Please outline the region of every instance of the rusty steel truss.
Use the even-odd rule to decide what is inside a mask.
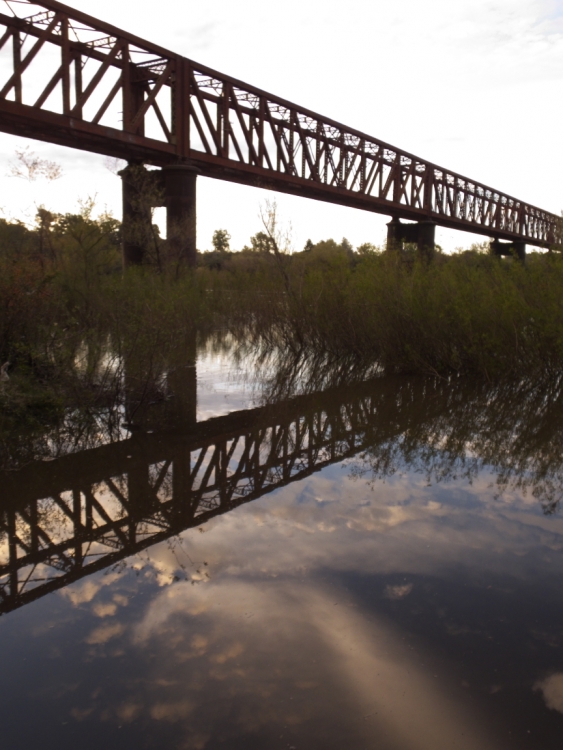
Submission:
[[[366,447],[366,437],[380,408],[395,399],[382,392],[376,396],[369,382],[360,393],[350,397],[348,389],[292,399],[275,406],[237,412],[194,425],[189,434],[146,434],[66,456],[50,462],[37,461],[19,472],[2,475],[0,494],[0,615],[26,604],[193,527],[197,527],[211,519],[354,454]]]
[[[383,142],[143,40],[53,0],[0,0],[0,121],[1,131],[130,160],[163,166],[190,161],[203,175],[282,191],[416,221],[427,220],[442,226],[545,247],[560,244],[560,217],[426,161]]]

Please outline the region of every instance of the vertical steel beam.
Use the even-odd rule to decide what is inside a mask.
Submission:
[[[220,101],[217,107],[217,131],[220,141],[220,155],[224,158],[229,159],[230,118],[230,108],[229,104],[230,90],[230,86],[224,81],[223,89]]]
[[[9,554],[9,569],[10,591],[10,597],[13,601],[19,594],[18,565],[16,534],[16,513],[11,507],[6,511],[7,519],[7,530]]]
[[[191,113],[190,82],[191,74],[189,61],[183,58],[179,58],[176,65],[176,77],[173,86],[172,113],[172,120],[173,126],[172,133],[175,138],[176,143],[177,153],[180,158],[188,158],[190,151],[190,121]]]
[[[39,549],[39,523],[38,500],[35,500],[30,503],[29,509],[30,529],[30,546],[31,554],[37,554]]]
[[[396,154],[395,161],[392,168],[393,180],[393,196],[392,200],[396,203],[400,203],[402,195],[402,172],[401,155],[398,151]]]
[[[74,558],[76,568],[81,568],[83,564],[83,559],[82,542],[83,536],[82,513],[82,496],[80,490],[75,489],[72,493],[73,495],[72,514],[73,518],[75,543]]]
[[[124,44],[121,51],[122,71],[123,118],[123,129],[127,132],[133,133],[137,135],[144,136],[145,132],[145,116],[141,117],[136,124],[134,122],[136,114],[140,111],[144,103],[145,97],[145,82],[137,80],[139,75],[136,66],[131,62],[129,44]]]
[[[71,91],[70,80],[70,75],[71,57],[69,35],[69,22],[66,16],[61,21],[61,55],[62,77],[62,88],[63,110],[63,115],[69,115],[71,110],[70,89]]]
[[[122,62],[122,116],[123,130],[127,132],[131,132],[133,115],[132,106],[131,75],[131,69],[129,49],[129,45],[125,44],[121,52]]]
[[[219,499],[220,507],[224,508],[227,503],[227,471],[228,467],[227,444],[227,440],[222,440],[217,444],[218,454],[218,462],[216,470],[216,483],[218,487]]]
[[[75,107],[74,111],[77,118],[82,120],[83,114],[83,110],[82,106],[78,106],[82,96],[83,91],[82,76],[82,56],[79,53],[75,58],[75,96]]]
[[[19,30],[14,29],[13,34],[13,62],[14,72],[16,75],[14,85],[14,89],[15,101],[18,103],[22,103],[22,84],[21,73],[17,72],[21,65],[21,39]]]
[[[258,166],[263,168],[264,164],[265,147],[264,136],[264,127],[265,119],[266,101],[264,96],[260,96],[259,103],[258,130]]]

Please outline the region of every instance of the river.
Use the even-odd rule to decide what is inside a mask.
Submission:
[[[0,477],[0,624],[1,746],[9,750],[33,748],[227,750],[507,750],[560,748],[563,735],[563,525],[559,505],[563,484],[561,383],[496,384],[364,374],[347,378],[345,370],[262,362],[232,354],[226,346],[202,348],[196,363],[167,376],[168,396],[128,415],[126,405],[105,408],[88,427],[72,412],[63,426],[49,432],[16,464],[22,437],[14,437],[14,456]]]

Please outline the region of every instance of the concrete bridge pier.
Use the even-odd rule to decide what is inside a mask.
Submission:
[[[435,238],[436,224],[428,220],[418,222],[418,242],[417,240],[419,256],[427,260],[432,260],[435,252]]]
[[[526,244],[524,241],[502,242],[497,239],[493,239],[491,242],[491,252],[496,256],[500,257],[502,256],[515,257],[519,260],[524,263],[526,259]]]
[[[182,340],[178,342],[181,357],[177,362],[172,362],[167,377],[168,384],[174,397],[172,404],[175,417],[183,427],[192,426],[197,423],[197,336],[195,328],[186,332]]]
[[[164,204],[167,210],[167,238],[170,256],[176,261],[181,261],[192,267],[196,266],[197,262],[196,229],[196,187],[198,170],[190,164],[175,164],[162,168],[162,181],[164,192]]]
[[[406,224],[402,223],[398,217],[394,217],[388,224],[387,247],[388,250],[400,251],[403,247],[404,242],[417,244],[419,256],[423,259],[428,261],[432,259],[435,249],[435,233],[436,225],[433,221],[425,220],[419,222]]]
[[[118,173],[122,180],[122,260],[124,268],[142,264],[145,260],[148,238],[150,237],[152,217],[151,213],[156,185],[153,175],[140,163],[131,163]]]
[[[122,182],[123,213],[122,217],[122,251],[124,268],[135,265],[140,265],[146,260],[147,252],[154,241],[152,229],[152,208],[165,205],[167,211],[167,233],[168,255],[170,260],[193,266],[197,264],[196,233],[196,186],[198,170],[190,164],[176,164],[165,167],[161,170],[147,170],[143,164],[131,162],[124,170],[119,172]]]
[[[397,217],[393,217],[391,221],[387,225],[387,236],[386,249],[389,251],[397,251],[402,249],[403,241],[402,230],[404,226]]]

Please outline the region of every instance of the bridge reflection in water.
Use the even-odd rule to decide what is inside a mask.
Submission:
[[[495,476],[499,491],[511,485],[520,492],[529,491],[547,514],[555,513],[563,496],[563,462],[560,451],[563,429],[559,417],[563,403],[563,381],[510,383],[492,387],[486,383],[437,380],[418,378],[380,379],[281,400],[264,406],[196,422],[196,380],[194,367],[182,375],[169,378],[177,398],[171,403],[180,423],[174,430],[134,432],[132,437],[49,460],[32,462],[19,471],[0,472],[0,614],[6,613],[169,538],[333,464],[354,456],[351,475],[383,479],[403,468],[420,473],[437,482],[450,478],[474,480],[483,466]]]
[[[168,538],[310,474],[356,453],[365,447],[366,433],[386,394],[380,390],[378,399],[367,382],[358,390],[332,390],[310,396],[300,396],[274,405],[240,411],[191,425],[187,429],[166,433],[136,433],[129,439],[58,458],[29,464],[19,472],[5,472],[0,481],[0,614],[11,611]]]

